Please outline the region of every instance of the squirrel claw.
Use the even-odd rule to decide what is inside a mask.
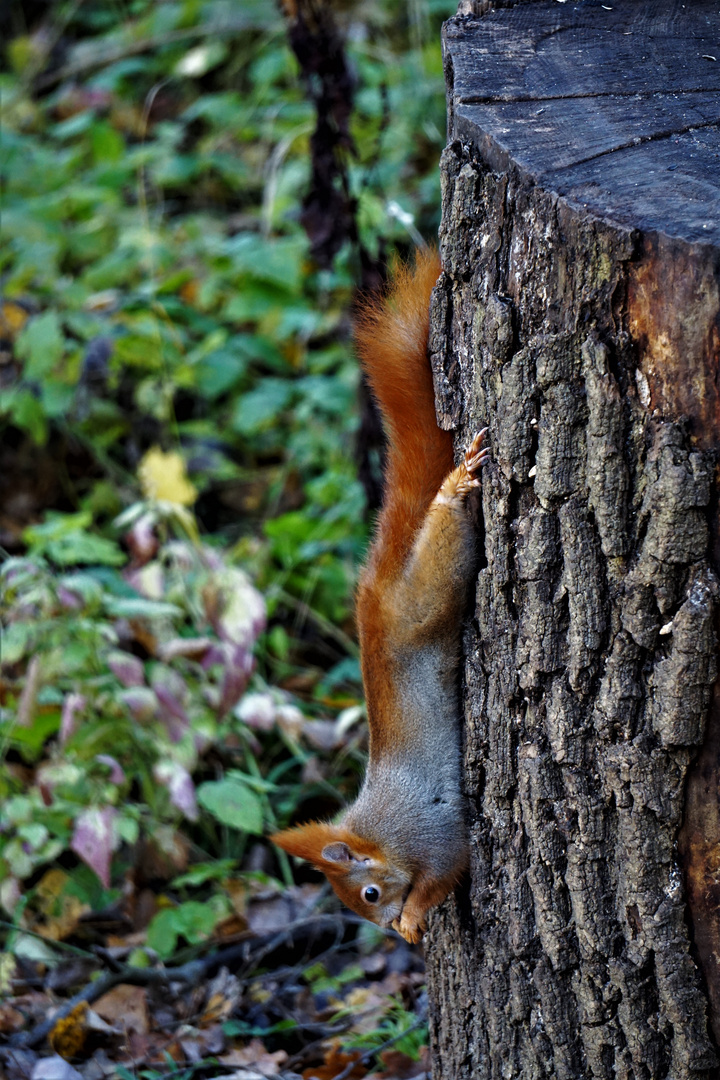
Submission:
[[[488,428],[485,427],[475,435],[464,456],[464,462],[465,466],[471,486],[476,487],[481,484],[477,475],[480,471],[485,463],[489,460],[490,453],[488,448],[483,446],[483,444]]]

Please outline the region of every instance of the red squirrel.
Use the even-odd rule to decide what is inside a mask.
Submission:
[[[385,298],[366,302],[356,322],[356,345],[367,377],[382,414],[388,440],[384,503],[369,556],[359,583],[356,611],[369,729],[369,758],[365,778],[357,799],[335,823],[312,822],[277,833],[271,839],[288,852],[310,861],[326,875],[337,895],[351,910],[384,927],[393,926],[408,942],[418,942],[426,928],[426,913],[451,892],[467,866],[468,839],[460,785],[460,732],[458,678],[461,626],[475,561],[473,527],[466,508],[467,495],[480,484],[479,473],[487,457],[483,430],[474,437],[459,467],[454,467],[452,436],[437,426],[432,375],[427,352],[430,295],[441,268],[437,252],[418,253],[414,269],[400,267]]]

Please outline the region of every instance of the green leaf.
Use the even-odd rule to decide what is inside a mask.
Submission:
[[[229,391],[245,372],[247,368],[247,356],[229,347],[223,347],[212,352],[200,360],[194,367],[198,390],[203,396],[212,400]]]
[[[78,596],[86,607],[97,605],[102,597],[102,586],[95,576],[85,573],[73,573],[62,576],[59,580],[59,584],[67,590]]]
[[[34,715],[32,725],[28,727],[22,727],[13,723],[14,718],[11,713],[7,722],[0,723],[0,732],[9,745],[18,751],[26,761],[31,762],[36,760],[49,737],[58,731],[60,724],[60,712],[39,710]]]
[[[163,958],[171,957],[175,949],[179,933],[177,916],[175,909],[168,909],[158,913],[149,924],[147,934],[147,944]]]
[[[41,390],[41,398],[43,410],[49,419],[66,416],[71,407],[76,389],[72,385],[67,385],[56,380],[49,379],[44,381]]]
[[[50,372],[62,357],[64,348],[64,340],[57,311],[48,311],[30,320],[17,339],[16,350],[18,356],[27,361],[24,368],[24,376],[31,381],[40,380]]]
[[[23,657],[28,649],[33,643],[35,635],[35,628],[29,623],[13,622],[6,626],[0,625],[0,654],[3,664],[10,665],[14,664]]]
[[[266,1038],[270,1035],[295,1030],[299,1024],[299,1020],[288,1018],[266,1027],[259,1027],[242,1020],[230,1020],[223,1024],[223,1031],[228,1038],[240,1037],[247,1039],[254,1037]]]
[[[23,540],[35,554],[50,541],[60,540],[66,536],[87,528],[91,523],[92,519],[89,512],[83,511],[73,514],[67,514],[49,511],[43,522],[27,527],[23,533]]]
[[[27,431],[38,445],[44,445],[47,439],[48,427],[44,410],[38,397],[29,390],[21,386],[17,386],[4,389],[0,408],[18,428]]]
[[[178,938],[182,937],[191,944],[197,944],[211,935],[218,918],[217,913],[210,904],[206,904],[195,901],[189,901],[174,908],[164,910],[155,916],[148,927],[147,944],[163,958],[168,958],[175,950]]]
[[[302,265],[307,249],[307,240],[300,236],[274,239],[246,233],[236,235],[225,242],[225,249],[237,270],[254,279],[278,285],[294,293],[299,291],[302,278]]]
[[[214,817],[223,824],[248,833],[262,836],[263,828],[262,805],[257,796],[241,781],[235,777],[227,777],[222,780],[203,783],[197,789],[197,801]]]
[[[106,598],[105,609],[110,616],[133,619],[138,618],[176,618],[182,616],[182,610],[175,604],[138,597],[127,598],[121,597]]]
[[[255,389],[242,396],[238,401],[231,419],[231,427],[237,432],[246,436],[252,435],[276,422],[281,412],[288,406],[293,394],[293,384],[285,380],[271,377],[260,380]]]
[[[312,537],[319,535],[318,523],[301,511],[291,511],[264,523],[264,531],[267,537],[273,541],[273,552],[283,565],[289,568],[303,558],[302,551],[303,547]]]
[[[56,540],[50,540],[41,547],[34,549],[36,553],[40,551],[58,565],[67,566],[83,564],[117,566],[123,565],[127,560],[119,545],[113,541],[86,532],[76,531],[67,534]]]
[[[238,866],[235,859],[223,859],[213,863],[204,863],[196,864],[185,873],[173,879],[173,887],[178,889],[189,885],[194,886],[201,885],[208,881],[220,880],[228,876]]]
[[[107,122],[96,122],[90,130],[90,140],[94,159],[96,163],[113,162],[121,160],[125,153],[125,143],[118,131]]]

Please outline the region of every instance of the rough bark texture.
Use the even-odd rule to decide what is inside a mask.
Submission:
[[[487,422],[493,458],[482,487],[485,533],[475,618],[467,633],[465,765],[472,843],[470,880],[434,917],[427,946],[435,1080],[716,1077],[719,1071],[711,1024],[720,1006],[720,803],[718,799],[720,692],[704,737],[717,669],[718,448],[720,323],[720,227],[718,221],[720,157],[699,201],[670,214],[672,186],[700,185],[697,168],[678,183],[664,142],[654,180],[642,158],[643,198],[612,188],[616,171],[601,169],[602,183],[567,162],[588,156],[580,121],[559,178],[545,140],[547,120],[534,115],[550,90],[523,77],[547,41],[568,29],[566,69],[583,69],[583,18],[601,5],[562,6],[549,0],[453,21],[446,28],[451,127],[442,165],[444,189],[441,241],[444,273],[433,297],[431,342],[441,423],[459,432],[458,445]],[[651,8],[666,33],[681,4],[624,4],[605,47],[623,49],[629,33],[652,35]],[[632,165],[634,131],[648,132],[645,110],[624,111],[612,134]],[[514,48],[515,71],[504,53],[495,98],[486,73],[498,47]],[[606,95],[613,90],[609,65],[594,72]],[[513,95],[534,110],[508,108]],[[472,57],[485,58],[473,82]],[[720,12],[712,7],[720,41]]]

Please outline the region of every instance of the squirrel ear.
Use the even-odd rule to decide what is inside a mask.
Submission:
[[[370,858],[382,861],[383,856],[377,845],[364,839],[343,826],[320,822],[311,822],[273,834],[270,839],[290,854],[308,860],[321,870],[338,875],[347,873],[351,862]]]
[[[333,826],[319,822],[313,822],[301,826],[297,826],[272,835],[271,840],[290,854],[303,858],[318,866],[324,861],[324,848],[335,846],[331,843],[336,839],[336,833]]]
[[[333,862],[349,862],[352,858],[352,854],[350,849],[347,844],[339,841],[327,845],[323,848],[321,854],[323,859]]]

